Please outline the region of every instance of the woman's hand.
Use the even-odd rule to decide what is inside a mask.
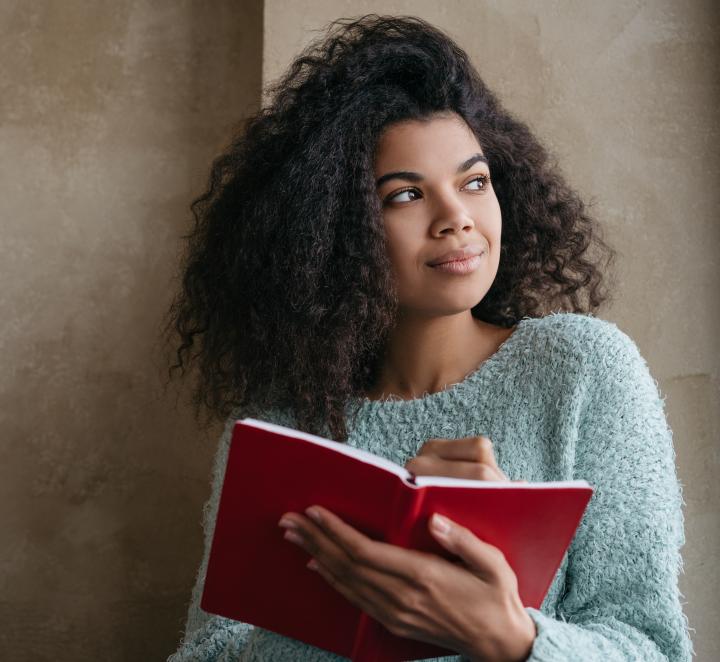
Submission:
[[[416,475],[431,475],[491,481],[509,481],[508,477],[498,466],[495,459],[491,440],[486,436],[476,436],[457,439],[432,439],[425,442],[417,456],[409,460],[404,466],[407,470]],[[528,482],[523,480],[511,482]]]
[[[437,555],[403,548],[371,539],[347,524],[328,510],[317,505],[305,510],[308,516],[292,512],[284,514],[278,525],[287,529],[285,537],[300,546],[313,557],[308,565],[353,604],[381,623],[393,634],[440,645],[475,660],[512,662],[526,660],[531,651],[536,632],[534,623],[518,596],[516,576],[499,549],[479,539],[466,528],[443,518],[450,527],[444,532],[434,526],[437,515],[429,523],[430,532],[443,546],[464,561],[464,565],[453,563]]]

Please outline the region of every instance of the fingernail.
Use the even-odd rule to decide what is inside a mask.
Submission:
[[[432,525],[435,530],[443,534],[447,533],[450,529],[450,524],[448,519],[438,514],[434,514],[432,520]]]
[[[284,534],[284,538],[296,544],[300,544],[301,545],[305,543],[302,537],[293,531],[288,529]]]
[[[319,565],[315,560],[316,559],[311,559],[306,565],[307,568],[312,570],[314,571],[318,571]]]
[[[319,524],[322,524],[322,519],[320,514],[318,511],[311,508],[307,508],[305,512],[312,520]]]
[[[284,517],[278,522],[278,526],[284,528],[289,528],[296,529],[297,527],[297,523],[290,519]]]

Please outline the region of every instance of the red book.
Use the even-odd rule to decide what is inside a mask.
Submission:
[[[437,476],[415,476],[399,464],[351,446],[250,417],[235,423],[222,488],[201,603],[202,610],[270,630],[360,662],[391,662],[459,654],[440,646],[393,635],[383,625],[358,609],[317,574],[305,567],[310,554],[283,538],[284,531],[276,524],[287,511],[302,513],[309,505],[320,504],[369,537],[406,548],[430,552],[455,562],[458,558],[442,547],[428,531],[428,518],[437,511],[473,531],[476,536],[500,549],[517,576],[520,596],[525,607],[539,608],[578,526],[594,488],[585,481],[525,483],[479,481]]]

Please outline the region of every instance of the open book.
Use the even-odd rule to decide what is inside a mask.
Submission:
[[[593,489],[586,481],[523,483],[479,481],[436,476],[415,476],[398,464],[351,446],[271,423],[247,418],[235,422],[222,488],[201,603],[205,611],[267,629],[361,662],[407,660],[454,655],[458,653],[430,643],[398,637],[347,600],[317,573],[305,568],[310,554],[283,538],[284,531],[276,525],[284,512],[302,512],[312,504],[321,505],[369,537],[403,547],[437,554],[453,562],[459,559],[435,541],[428,529],[428,518],[437,511],[473,531],[476,536],[500,549],[517,576],[520,596],[525,606],[539,608],[578,526]]]

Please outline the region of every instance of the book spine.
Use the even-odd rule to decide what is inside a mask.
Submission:
[[[390,524],[386,536],[386,542],[406,548],[410,545],[411,536],[425,493],[425,489],[415,487],[414,480],[410,478],[411,486],[404,481],[400,481],[391,510]]]
[[[422,504],[425,490],[416,488],[403,481],[399,481],[391,510],[388,527],[385,537],[385,542],[405,548],[409,547],[412,531]],[[364,612],[361,611],[351,657],[352,662],[394,662],[398,659],[389,653],[383,646],[383,642],[393,635],[380,624]]]

